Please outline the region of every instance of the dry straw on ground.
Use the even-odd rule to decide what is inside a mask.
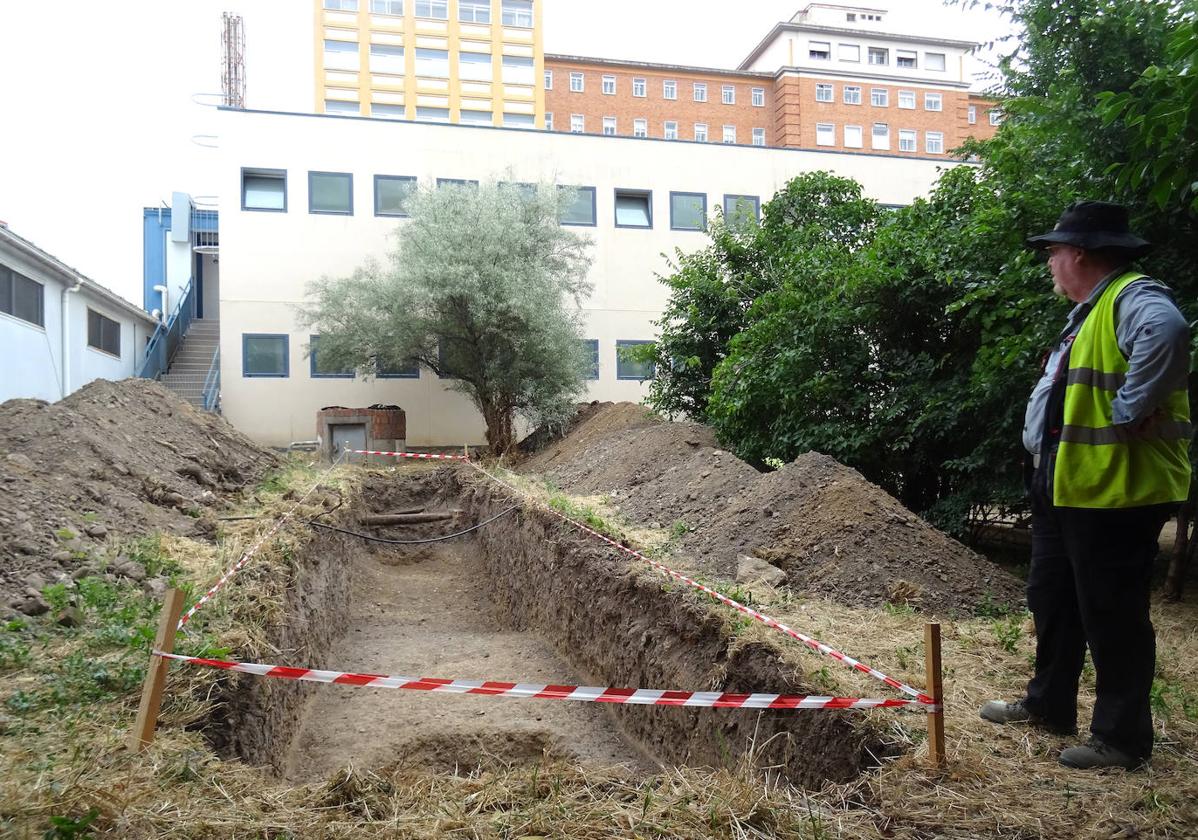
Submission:
[[[395,767],[344,769],[323,783],[291,788],[261,770],[216,758],[199,731],[212,711],[215,684],[226,674],[172,667],[158,740],[145,755],[130,755],[124,741],[138,700],[135,688],[108,700],[22,714],[10,704],[18,688],[50,679],[67,653],[83,644],[77,635],[48,630],[30,648],[28,661],[5,668],[0,700],[9,704],[0,731],[0,835],[41,838],[55,817],[77,820],[95,808],[94,836],[130,838],[702,838],[1019,838],[1182,838],[1198,836],[1198,667],[1194,664],[1197,609],[1193,605],[1157,603],[1153,610],[1159,638],[1158,679],[1154,695],[1159,745],[1150,771],[1081,773],[1058,767],[1054,756],[1066,741],[1021,727],[998,728],[977,719],[976,708],[986,698],[1017,695],[1028,673],[1033,647],[1029,620],[1018,613],[943,620],[949,768],[933,772],[923,760],[924,722],[921,714],[874,712],[910,751],[850,784],[805,792],[774,784],[753,771],[749,756],[738,770],[671,769],[649,777],[631,778],[620,770],[597,771],[548,760],[538,766],[448,774],[417,773]],[[922,685],[922,627],[925,617],[901,608],[881,610],[850,608],[773,589],[745,593],[758,608],[901,679]],[[244,659],[270,655],[268,625],[276,621],[292,570],[290,560],[311,536],[307,528],[289,527],[203,612],[198,633]],[[209,582],[251,540],[261,522],[230,522],[220,550],[182,538],[163,539],[162,546],[198,586]],[[817,677],[829,692],[884,697],[885,687],[786,640],[794,665]],[[318,477],[313,469],[289,470],[276,489],[302,493]],[[292,506],[283,492],[259,492],[260,511],[270,517]],[[351,495],[355,474],[344,469],[334,478],[342,493]],[[746,642],[773,632],[755,624],[740,631]],[[85,836],[63,822],[54,837]],[[1082,697],[1093,697],[1092,672],[1087,668]]]

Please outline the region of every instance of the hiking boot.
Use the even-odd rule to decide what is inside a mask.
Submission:
[[[1059,763],[1072,769],[1098,769],[1119,767],[1129,770],[1136,770],[1146,762],[1092,737],[1086,745],[1067,748],[1060,753]]]
[[[1025,723],[1058,735],[1073,735],[1077,732],[1076,727],[1069,727],[1053,724],[1034,714],[1025,705],[1023,699],[1010,702],[996,700],[988,701],[980,708],[980,717],[991,722],[1000,724]]]

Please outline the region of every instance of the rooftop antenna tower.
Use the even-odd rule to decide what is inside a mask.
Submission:
[[[242,18],[229,12],[222,12],[222,97],[224,106],[241,109],[245,107],[245,79],[244,56],[245,42]]]

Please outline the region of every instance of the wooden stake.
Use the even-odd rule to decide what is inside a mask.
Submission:
[[[142,751],[148,747],[154,737],[169,661],[161,657],[151,654],[136,720],[130,735],[129,748],[135,752]],[[183,594],[181,590],[171,588],[166,592],[153,649],[168,653],[173,652],[176,633],[183,606]]]
[[[926,693],[940,706],[940,711],[928,711],[928,734],[929,758],[935,767],[942,768],[946,765],[945,740],[944,729],[943,690],[940,627],[939,623],[926,623],[925,628]]]

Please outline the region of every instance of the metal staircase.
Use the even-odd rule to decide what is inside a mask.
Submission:
[[[214,405],[209,404],[212,400],[210,376],[219,345],[220,325],[218,320],[198,319],[191,321],[189,328],[170,364],[168,371],[161,376],[161,383],[198,408],[214,409]]]

